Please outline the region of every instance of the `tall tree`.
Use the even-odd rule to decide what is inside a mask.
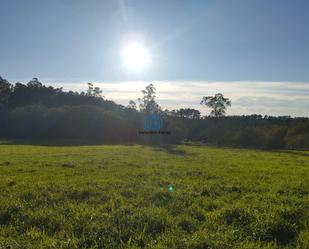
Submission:
[[[87,83],[88,85],[87,94],[88,96],[92,96],[93,90],[94,88],[92,83]]]
[[[102,90],[98,87],[93,87],[95,86],[91,83],[88,83],[88,87],[87,94],[85,95],[91,96],[97,98],[102,98],[103,100],[104,96],[102,96]]]
[[[200,104],[203,104],[210,108],[212,108],[211,115],[216,117],[220,117],[225,115],[226,113],[226,108],[231,106],[231,101],[227,98],[225,98],[223,94],[219,93],[218,93],[214,95],[216,96],[204,96],[201,101]]]
[[[104,98],[102,94],[102,90],[98,87],[95,87],[93,91],[93,96],[97,98]]]
[[[150,85],[146,86],[145,90],[142,90],[143,97],[138,99],[139,103],[140,110],[146,113],[157,113],[161,111],[161,110],[160,106],[156,103],[155,99],[156,97],[156,88],[152,85],[154,84],[148,84]]]

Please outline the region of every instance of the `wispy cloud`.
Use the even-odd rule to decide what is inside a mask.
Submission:
[[[173,109],[191,107],[201,110],[205,114],[210,111],[199,104],[202,96],[212,95],[219,92],[232,100],[232,108],[228,109],[228,114],[233,115],[251,114],[274,115],[309,116],[309,83],[305,82],[258,82],[254,81],[222,82],[218,81],[214,82],[206,81],[159,81],[153,83],[157,89],[157,100],[163,108]],[[135,100],[142,95],[140,91],[150,82],[132,81],[126,81],[122,82],[94,82],[95,85],[101,87],[105,97],[123,105],[127,105],[128,101],[132,99]],[[58,87],[62,87],[66,90],[70,90],[79,91],[86,90],[87,86],[86,82],[69,82],[58,84],[50,84]]]

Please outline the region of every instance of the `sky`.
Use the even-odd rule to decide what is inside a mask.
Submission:
[[[44,83],[80,91],[85,89],[87,82],[93,82],[101,86],[106,97],[124,105],[131,99],[137,99],[141,89],[152,82],[157,88],[158,99],[164,108],[193,107],[204,110],[198,103],[203,96],[221,92],[231,99],[233,105],[228,114],[241,114],[260,113],[274,115],[309,116],[309,0],[193,0],[158,0],[152,1],[138,0],[45,0],[0,0],[0,36],[0,76],[12,82],[20,81],[25,83],[33,77],[37,77]],[[151,61],[141,70],[133,72],[124,66],[123,49],[132,39],[142,43]]]

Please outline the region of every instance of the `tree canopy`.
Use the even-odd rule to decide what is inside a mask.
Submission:
[[[207,106],[208,107],[212,108],[211,115],[218,117],[224,116],[226,113],[226,108],[231,106],[231,101],[227,98],[226,98],[222,95],[224,94],[218,93],[214,95],[216,96],[204,96],[201,101],[200,104],[203,104]]]
[[[149,84],[145,89],[141,91],[143,95],[143,97],[138,99],[139,103],[140,103],[139,106],[141,111],[147,113],[159,113],[161,110],[160,106],[158,104],[155,100],[156,96],[156,89],[153,84]]]

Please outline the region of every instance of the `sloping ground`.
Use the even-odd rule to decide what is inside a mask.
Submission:
[[[214,148],[199,146],[144,147],[140,146],[105,146],[53,147],[0,145],[0,248],[241,248],[309,248],[309,157],[300,153],[270,152],[249,150]]]

